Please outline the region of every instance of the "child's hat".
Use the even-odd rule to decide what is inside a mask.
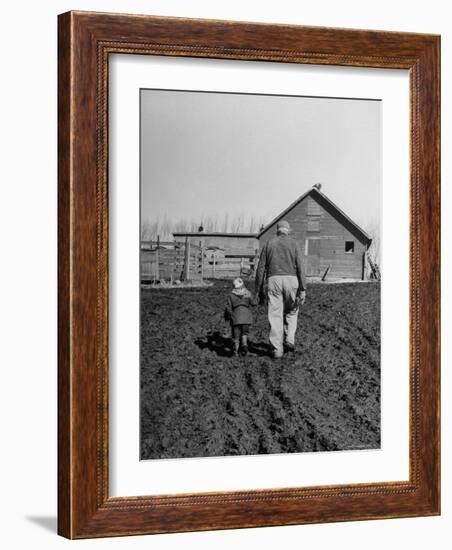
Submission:
[[[236,289],[242,288],[244,285],[244,283],[242,279],[240,278],[235,278],[233,281],[233,287]]]

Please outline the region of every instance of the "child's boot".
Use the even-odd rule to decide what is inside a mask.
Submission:
[[[234,346],[233,353],[234,355],[238,355],[239,351],[239,339],[234,339]]]
[[[247,337],[246,335],[242,335],[241,341],[242,339],[241,345],[240,352],[242,356],[246,356],[248,352],[248,348]]]

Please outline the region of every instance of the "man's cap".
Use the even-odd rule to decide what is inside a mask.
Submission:
[[[282,220],[277,223],[277,230],[289,231],[290,230],[290,226],[288,222],[286,220]]]

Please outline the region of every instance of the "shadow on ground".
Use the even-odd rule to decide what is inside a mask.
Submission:
[[[207,349],[215,353],[221,357],[233,357],[233,343],[231,338],[223,336],[219,331],[216,331],[207,335],[206,339],[197,338],[194,343],[202,350]],[[271,356],[271,350],[270,345],[264,342],[254,342],[250,340],[248,342],[248,353],[260,356]]]

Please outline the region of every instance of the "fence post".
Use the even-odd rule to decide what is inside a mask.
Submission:
[[[179,247],[176,250],[176,276],[178,280],[183,280],[184,275],[183,268],[184,270],[183,259],[181,256],[182,254],[182,242]]]
[[[158,234],[157,239],[156,258],[156,266],[155,275],[157,280],[161,279],[160,278],[159,265],[159,254],[160,242],[160,238]]]
[[[259,249],[256,249],[255,254],[253,260],[253,276],[255,277],[257,272],[257,268],[259,260],[260,252],[259,254]]]
[[[174,277],[179,278],[178,273],[178,250],[176,244],[174,247],[173,254],[173,258],[172,275],[172,279],[174,279]]]
[[[185,249],[184,270],[184,278],[185,280],[189,280],[190,274],[190,241],[188,237],[188,235],[185,240]]]
[[[202,245],[202,241],[199,242],[200,250],[200,254],[201,272],[201,282],[203,281],[203,277],[204,259],[204,254]]]

